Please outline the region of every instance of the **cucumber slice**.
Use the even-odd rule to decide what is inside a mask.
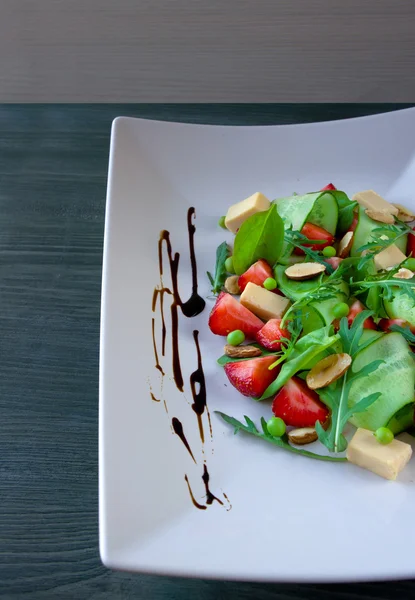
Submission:
[[[410,428],[414,423],[414,403],[412,402],[400,408],[390,420],[387,425],[387,426],[395,435]]]
[[[360,256],[359,248],[366,244],[373,239],[371,234],[374,229],[382,229],[382,224],[375,221],[368,217],[363,206],[359,206],[359,217],[358,224],[354,233],[353,243],[350,254],[353,257]],[[407,240],[407,236],[403,236],[397,240],[396,245],[402,252],[406,253]],[[388,230],[384,230],[386,235],[389,233]]]
[[[329,192],[317,192],[299,196],[299,195],[286,198],[277,199],[274,201],[277,206],[278,213],[283,218],[285,228],[291,228],[299,232],[307,221],[319,226],[325,229],[334,235],[336,231],[338,216],[338,206],[335,197]],[[293,249],[289,244],[285,244],[281,254],[280,263],[287,264],[288,258],[291,254]]]
[[[388,300],[384,299],[383,302],[384,308],[387,314],[391,318],[399,318],[408,321],[411,325],[415,326],[415,305],[413,301],[408,296],[397,289],[397,290],[392,299],[393,300]]]
[[[318,301],[310,303],[309,307],[314,308],[323,320],[324,325],[328,325],[332,323],[335,318],[333,310],[336,305],[341,302],[347,302],[349,294],[349,286],[345,282],[341,282],[337,287],[338,293],[335,297],[322,301]]]
[[[397,419],[396,415],[406,406],[413,403],[415,379],[415,363],[405,339],[398,333],[383,334],[376,340],[358,353],[353,362],[353,370],[358,371],[365,365],[375,360],[380,359],[384,361],[373,373],[355,382],[351,388],[348,401],[350,408],[364,397],[372,393],[380,392],[381,396],[365,412],[354,415],[350,420],[353,425],[375,431],[378,427],[386,426],[390,423],[398,430],[408,419]]]
[[[316,309],[310,306],[308,306],[304,312],[302,324],[303,324],[303,332],[305,335],[323,327],[325,323],[322,317]]]

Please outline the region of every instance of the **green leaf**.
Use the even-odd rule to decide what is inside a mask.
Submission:
[[[338,341],[339,335],[329,335],[332,326],[327,326],[310,333],[300,338],[294,346],[292,354],[288,360],[284,363],[278,376],[268,387],[259,400],[263,400],[277,393],[285,384],[289,379],[299,371],[309,368],[310,363],[313,359]]]
[[[227,415],[219,411],[215,411],[223,420],[234,428],[236,433],[241,430],[254,436],[295,454],[322,461],[337,462],[344,462],[348,459],[341,457],[325,456],[313,453],[312,452],[291,446],[287,440],[286,436],[279,438],[271,436],[267,431],[265,419],[261,418],[261,424],[263,428],[263,434],[259,431],[250,419],[249,420],[250,425],[248,426],[239,421],[233,417]],[[246,416],[245,418],[248,423],[248,419]]]
[[[225,262],[229,255],[230,254],[228,245],[226,242],[222,242],[217,248],[216,252],[216,256],[215,273],[214,277],[207,271],[207,275],[209,279],[212,286],[212,292],[215,294],[219,294],[224,286],[225,281],[227,277],[227,272],[225,266]]]
[[[398,268],[385,274],[382,274],[363,281],[355,282],[350,282],[351,288],[354,288],[354,294],[358,295],[374,287],[379,287],[379,292],[384,299],[391,300],[395,290],[398,290],[409,297],[409,298],[415,302],[415,283],[414,278],[406,280],[392,277],[397,272]]]
[[[345,193],[338,190],[333,192],[335,195],[338,205],[339,211],[339,215],[337,228],[336,235],[343,235],[350,227],[353,221],[354,215],[354,210],[357,205],[357,201],[351,201]]]
[[[235,271],[239,275],[243,273],[254,263],[260,259],[264,259],[272,266],[276,263],[280,255],[284,238],[284,227],[283,222],[277,211],[276,204],[271,204],[270,208],[266,211],[257,213],[248,218],[241,226],[236,235],[235,240],[233,254],[233,263]]]
[[[353,406],[353,409],[346,412],[344,416],[344,421],[347,422],[354,414],[363,412],[369,408],[381,395],[380,391],[369,395],[363,398]],[[379,361],[382,362],[384,361]]]

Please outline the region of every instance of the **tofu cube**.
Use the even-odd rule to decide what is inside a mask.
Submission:
[[[255,213],[265,211],[269,209],[271,203],[269,199],[265,197],[262,193],[257,192],[244,200],[237,203],[229,207],[225,220],[225,227],[235,234],[245,220],[246,220]]]
[[[372,190],[368,190],[366,191],[358,192],[353,196],[353,200],[357,201],[357,202],[368,210],[387,213],[393,215],[398,215],[399,209]]]
[[[288,299],[278,295],[273,292],[255,284],[249,282],[240,297],[240,303],[260,318],[266,321],[274,318],[281,319],[284,314],[291,303]]]
[[[390,480],[395,480],[397,476],[404,468],[410,459],[412,454],[412,449],[410,445],[404,442],[394,439],[390,444],[384,445],[380,444],[375,437],[373,432],[365,429],[359,428],[354,435],[347,448],[347,458],[351,463],[371,471],[380,476]]]
[[[394,267],[398,265],[407,258],[406,256],[394,243],[387,248],[374,256],[374,263],[377,270],[383,270]]]

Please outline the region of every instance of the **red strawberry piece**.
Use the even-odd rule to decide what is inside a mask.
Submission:
[[[244,273],[238,278],[238,283],[241,293],[243,292],[247,284],[250,282],[260,286],[262,286],[264,282],[267,278],[274,278],[272,268],[265,260],[261,259],[256,262]]]
[[[281,343],[280,339],[285,338],[289,339],[291,335],[289,331],[280,327],[281,319],[272,319],[268,321],[256,335],[256,340],[264,347],[270,350],[275,351],[279,351],[281,348]]]
[[[208,323],[211,330],[214,334],[225,336],[232,331],[241,329],[247,338],[255,338],[257,332],[263,327],[264,323],[248,309],[242,305],[231,295],[222,291],[218,297],[216,302],[210,314]]]
[[[325,262],[326,262],[332,266],[334,270],[336,270],[344,259],[343,259],[339,257],[335,256],[336,257],[324,258]]]
[[[359,215],[358,211],[355,211],[353,214],[353,220],[348,230],[353,232],[355,231],[359,221]]]
[[[331,183],[328,184],[319,191],[335,190],[338,189]]]
[[[327,246],[332,245],[334,241],[334,236],[330,233],[324,229],[318,226],[308,222],[306,222],[300,232],[310,240],[319,240],[324,241],[324,243],[316,244],[311,244],[305,243],[301,245],[303,245],[317,251],[321,250]],[[304,253],[301,249],[295,248],[294,252],[298,255],[303,255]]]
[[[276,417],[280,417],[288,426],[301,427],[313,427],[318,420],[323,424],[327,420],[329,413],[328,409],[319,399],[318,394],[314,391],[309,389],[305,381],[295,376],[288,381],[275,397],[272,406],[272,411]]]
[[[349,312],[347,318],[349,326],[350,327],[354,320],[357,315],[366,309],[364,305],[357,299],[350,307]],[[377,328],[372,317],[368,317],[364,322],[363,328],[377,330]]]
[[[389,319],[383,318],[378,322],[378,327],[383,331],[387,332],[389,331],[391,326],[393,325],[397,325],[404,328],[409,327],[412,333],[414,333],[415,331],[415,327],[411,325],[406,320],[397,318],[398,319]]]
[[[415,257],[415,235],[410,234],[409,236],[408,234],[407,248],[407,252],[405,253],[409,256]],[[415,231],[415,227],[413,227],[414,232]]]
[[[224,369],[227,376],[231,384],[243,395],[251,397],[258,398],[262,396],[266,389],[276,378],[281,368],[278,366],[271,370],[268,368],[275,360],[275,356],[265,356],[262,357],[239,361],[225,364]]]

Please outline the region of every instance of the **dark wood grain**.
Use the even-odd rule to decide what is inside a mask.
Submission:
[[[175,579],[110,572],[101,565],[98,553],[97,488],[98,354],[101,270],[108,149],[111,120],[119,114],[209,122],[244,123],[290,122],[373,112],[379,107],[233,106],[114,106],[4,106],[0,106],[0,354],[1,410],[0,429],[1,475],[0,542],[0,596],[8,600],[35,599],[90,600],[136,598],[163,600],[195,598],[207,599],[328,599],[413,597],[415,585],[410,582],[339,586],[269,585]]]

